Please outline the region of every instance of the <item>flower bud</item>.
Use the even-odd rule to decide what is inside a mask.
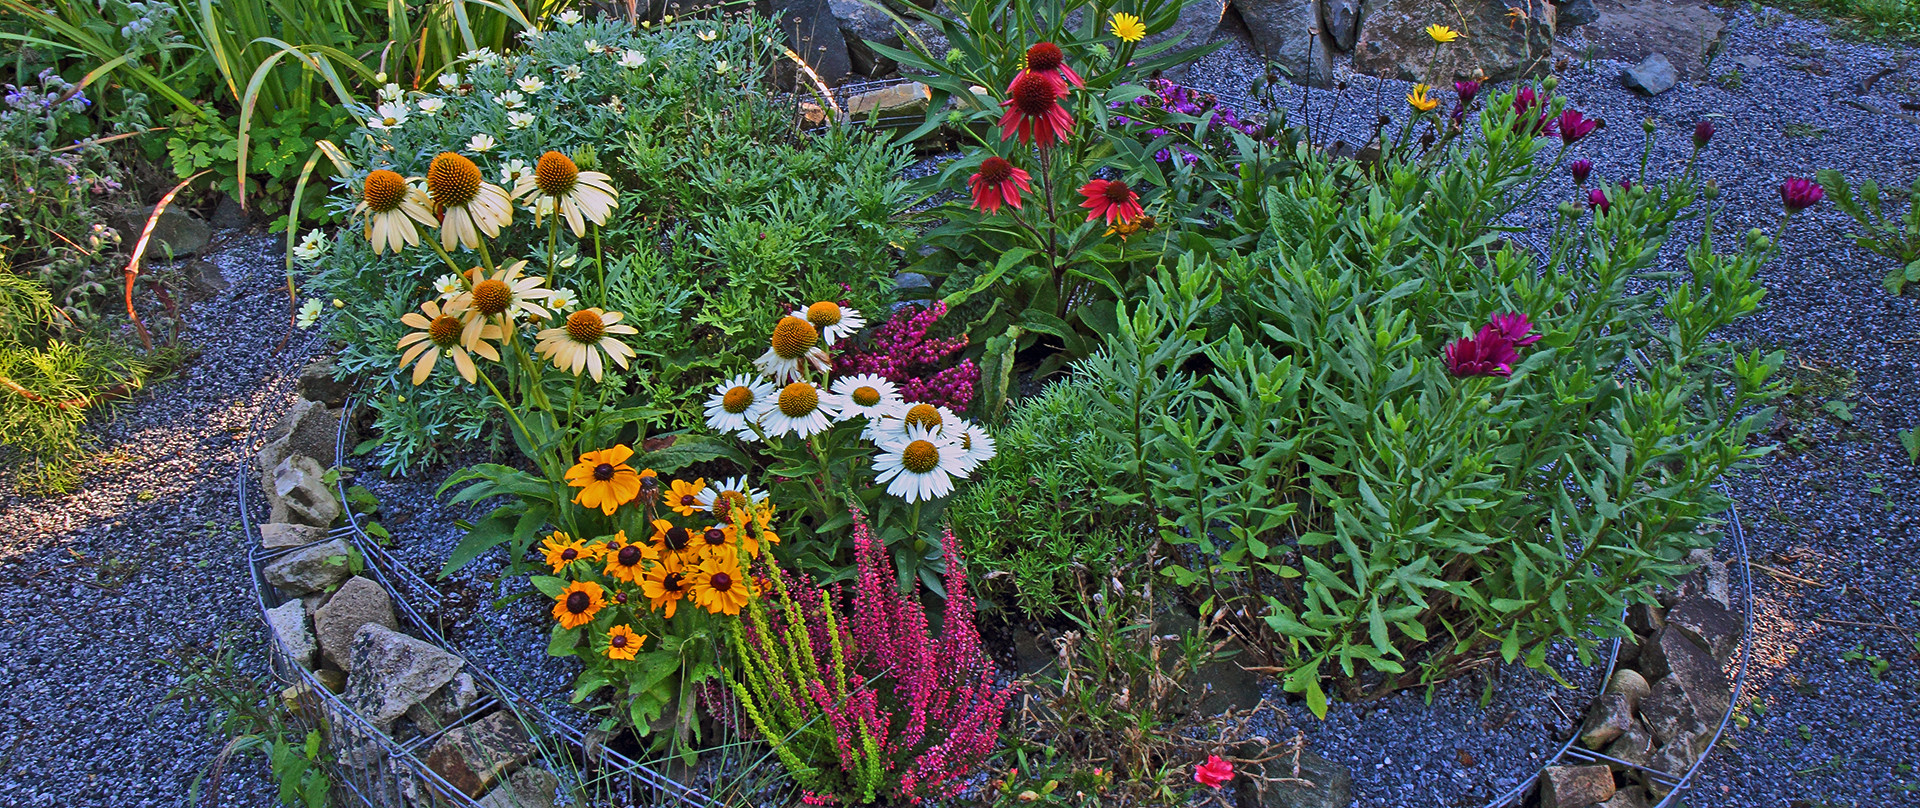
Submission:
[[[1694,130],[1693,141],[1697,148],[1704,148],[1710,141],[1715,133],[1715,128],[1711,120],[1702,120],[1697,122]]]
[[[1654,133],[1657,129],[1657,123],[1651,118],[1643,119],[1643,131],[1649,134]]]
[[[1544,91],[1550,93],[1554,91],[1558,83],[1558,77],[1554,75],[1548,75],[1541,81],[1541,86]]]
[[[1710,201],[1718,199],[1720,191],[1717,180],[1710,179],[1704,184],[1703,193],[1704,198]]]
[[[1570,201],[1564,201],[1559,204],[1558,209],[1559,213],[1564,217],[1570,219],[1577,218],[1582,212],[1579,206]]]

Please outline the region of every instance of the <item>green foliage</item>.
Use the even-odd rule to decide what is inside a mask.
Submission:
[[[1120,447],[1094,424],[1103,414],[1093,399],[1102,386],[1081,374],[1052,383],[1039,395],[1016,406],[997,435],[997,455],[978,472],[975,481],[947,507],[946,514],[973,564],[1001,573],[1019,610],[1034,616],[1057,614],[1080,602],[1082,589],[1109,580],[1117,566],[1131,565],[1144,555],[1151,537],[1129,519],[1126,494],[1092,495],[1124,472]]]
[[[1920,282],[1920,178],[1916,178],[1906,196],[1906,211],[1902,213],[1882,199],[1880,186],[1872,180],[1862,181],[1857,194],[1838,170],[1826,169],[1818,172],[1817,178],[1828,198],[1855,220],[1860,229],[1852,236],[1859,246],[1894,260],[1901,264],[1884,277],[1883,284],[1890,294],[1899,294],[1906,285]]]
[[[265,755],[276,785],[279,803],[290,808],[326,808],[333,784],[325,771],[330,762],[320,731],[311,728],[303,734],[291,719],[289,707],[268,693],[265,679],[237,667],[230,636],[222,636],[210,653],[200,653],[180,663],[170,665],[176,684],[169,689],[165,699],[204,714],[208,731],[229,740],[219,756],[190,784],[190,802],[197,805],[204,785],[209,802],[216,802],[226,758],[234,754],[258,751]]]

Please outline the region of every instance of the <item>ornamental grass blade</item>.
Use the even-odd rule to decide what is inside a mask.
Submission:
[[[133,294],[135,283],[140,273],[140,263],[159,219],[178,193],[195,180],[208,173],[209,169],[196,173],[177,184],[162,197],[150,214],[133,249],[128,263],[123,271],[125,279],[124,299],[126,311],[136,328],[145,349],[151,351],[153,347],[151,336],[136,312],[133,301]]]

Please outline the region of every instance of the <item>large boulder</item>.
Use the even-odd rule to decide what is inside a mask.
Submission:
[[[1654,743],[1652,735],[1643,722],[1634,721],[1627,728],[1623,734],[1606,748],[1605,755],[1637,765],[1645,766],[1650,763]]]
[[[310,593],[326,591],[349,576],[348,561],[349,551],[344,541],[336,538],[328,541],[304,546],[290,551],[267,562],[263,572],[268,582],[289,596],[296,597]]]
[[[1497,81],[1546,73],[1552,64],[1556,7],[1547,0],[1465,0],[1439,7],[1430,0],[1370,0],[1361,18],[1359,37],[1353,50],[1355,69],[1366,74],[1409,81],[1448,81],[1484,73],[1486,79]],[[1461,34],[1451,43],[1436,43],[1426,32],[1428,25],[1445,24]]]
[[[1321,0],[1321,20],[1326,31],[1341,51],[1351,51],[1357,41],[1362,4],[1361,0]]]
[[[1228,4],[1227,0],[1187,0],[1173,24],[1165,31],[1150,34],[1137,45],[1139,51],[1178,38],[1179,43],[1157,55],[1164,55],[1169,52],[1198,47],[1208,43],[1223,21]],[[1163,72],[1163,77],[1176,81],[1181,79],[1191,66],[1191,62],[1174,65]]]
[[[535,751],[534,745],[516,715],[504,709],[470,724],[449,730],[427,754],[426,764],[456,789],[470,797],[479,797],[499,781],[506,772],[528,760]]]
[[[303,546],[326,540],[328,533],[326,528],[307,525],[280,523],[266,523],[259,526],[263,549],[272,550]]]
[[[1676,626],[1670,624],[1651,639],[1643,651],[1640,663],[1642,673],[1655,680],[1649,699],[1660,693],[1660,684],[1670,682],[1684,691],[1703,716],[1711,716],[1715,723],[1730,707],[1731,693],[1728,682],[1719,662],[1692,641]]]
[[[477,682],[469,672],[462,671],[447,684],[408,710],[407,718],[422,734],[431,734],[454,724],[478,701],[480,694]]]
[[[1244,808],[1348,808],[1353,802],[1350,772],[1343,766],[1304,748],[1298,752],[1298,773],[1292,768],[1296,758],[1291,754],[1284,754],[1261,765],[1263,778],[1235,777],[1232,782],[1236,790],[1236,804]],[[1246,749],[1250,753],[1258,753],[1258,749]]]
[[[176,258],[195,254],[204,250],[210,242],[212,232],[209,225],[191,212],[178,205],[168,205],[157,218],[144,257],[149,261],[164,261],[170,255]],[[122,235],[124,245],[129,249],[137,242],[153,211],[153,207],[136,208],[116,208],[108,210],[106,218]]]
[[[348,579],[314,615],[314,624],[320,649],[326,664],[347,670],[352,643],[361,626],[373,624],[392,630],[398,628],[390,597],[384,587],[369,578],[356,576]]]
[[[841,84],[852,72],[847,43],[841,32],[841,25],[826,0],[769,0],[767,14],[787,36],[787,45],[807,63],[823,82],[831,86]],[[787,59],[775,62],[775,80],[785,86],[810,86],[812,82],[801,75]]]
[[[324,481],[325,469],[315,459],[302,455],[292,455],[281,461],[272,471],[272,487],[269,492],[270,522],[302,524],[314,527],[327,528],[343,514],[341,504],[331,488]]]
[[[1584,47],[1577,40],[1563,47],[1567,51],[1584,51],[1589,46],[1599,58],[1630,64],[1638,63],[1655,53],[1665,54],[1682,79],[1698,81],[1707,77],[1706,56],[1725,31],[1725,23],[1715,14],[1706,0],[1592,0],[1598,17],[1579,29],[1585,38]]]
[[[339,413],[330,409],[322,402],[301,398],[296,401],[270,434],[270,439],[257,456],[257,466],[263,475],[270,476],[274,468],[285,458],[295,455],[305,455],[326,465],[335,460],[339,426]],[[270,479],[263,479],[263,490],[270,490]]]
[[[902,47],[902,37],[895,19],[880,8],[862,0],[828,0],[829,9],[838,21],[841,36],[846,44],[852,73],[869,78],[879,78],[893,73],[897,68],[895,61],[879,54],[868,47],[868,43],[877,43],[897,49]]]
[[[533,765],[521,769],[508,777],[506,782],[478,800],[478,808],[554,808],[558,779],[546,770]]]
[[[1633,706],[1626,696],[1618,693],[1605,693],[1593,702],[1586,718],[1580,729],[1579,743],[1587,748],[1597,750],[1603,749],[1623,735],[1636,720],[1633,711]]]
[[[1234,5],[1260,54],[1277,65],[1293,83],[1318,87],[1332,87],[1332,53],[1335,40],[1325,32],[1320,19],[1321,3],[1317,0],[1234,0]]]
[[[1611,769],[1605,765],[1580,765],[1576,766],[1549,766],[1542,769],[1540,781],[1540,808],[1585,808],[1612,798],[1616,789]]]
[[[1666,615],[1670,626],[1706,650],[1721,664],[1727,663],[1738,649],[1744,632],[1743,622],[1730,609],[1707,597],[1696,597],[1676,604]]]
[[[377,624],[366,624],[354,636],[349,657],[346,702],[383,731],[411,708],[454,679],[464,664],[461,660],[441,648]]]

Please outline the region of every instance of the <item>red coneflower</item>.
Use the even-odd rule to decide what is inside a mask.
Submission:
[[[1030,190],[1030,174],[1014,166],[1006,159],[992,155],[982,162],[979,171],[970,176],[968,182],[971,189],[975,208],[988,213],[996,212],[1004,204],[1018,210],[1021,206],[1021,194]]]
[[[1144,212],[1137,195],[1125,182],[1093,179],[1078,190],[1086,199],[1080,206],[1090,210],[1088,222],[1104,217],[1109,225],[1130,222]]]
[[[1052,42],[1040,42],[1029,48],[1026,55],[1026,70],[1016,77],[1015,82],[1026,75],[1035,74],[1046,77],[1054,82],[1054,89],[1057,96],[1064,96],[1069,92],[1067,84],[1084,88],[1085,84],[1081,77],[1066,64],[1064,52]],[[1008,92],[1013,92],[1011,83]]]
[[[1058,104],[1057,80],[1045,74],[1027,72],[1015,79],[1009,89],[1010,97],[1003,105],[1007,110],[1001,122],[1003,140],[1011,139],[1018,133],[1021,143],[1036,146],[1043,149],[1065,141],[1072,130],[1073,121],[1065,109]]]

